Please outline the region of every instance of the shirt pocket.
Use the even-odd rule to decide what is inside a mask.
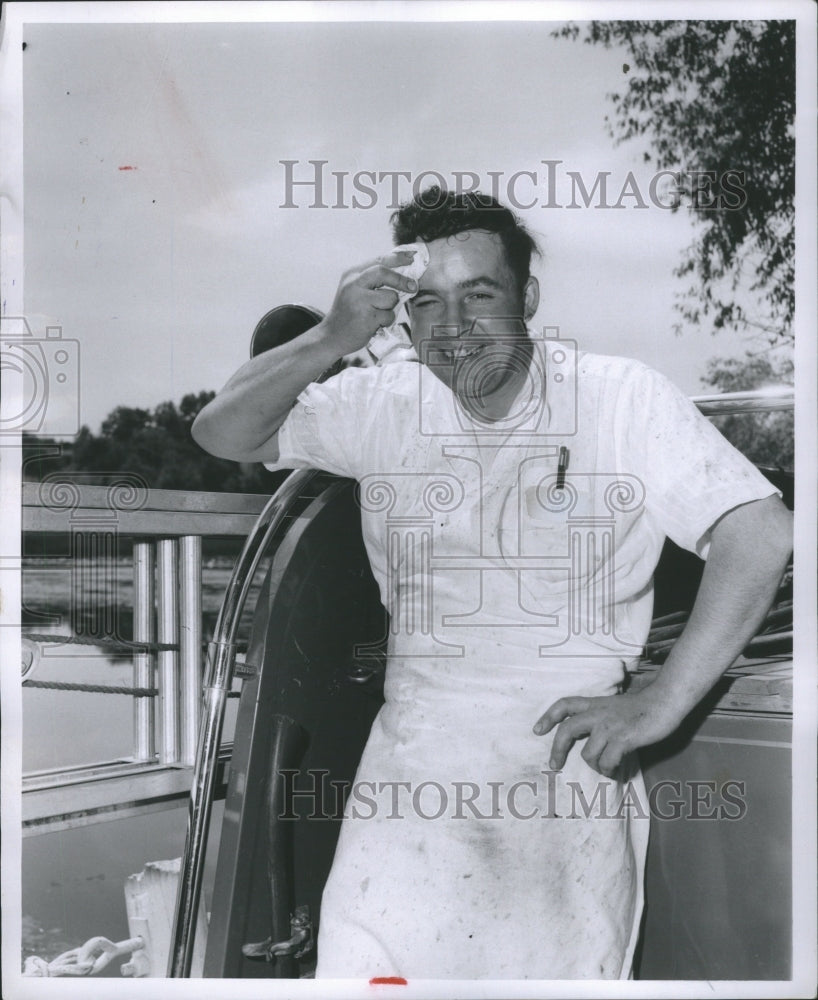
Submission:
[[[519,533],[519,547],[521,556],[538,560],[570,560],[570,539],[571,529],[568,515],[574,508],[573,497],[566,492],[564,501],[551,492],[546,496],[541,488],[532,485],[524,488],[520,510]]]

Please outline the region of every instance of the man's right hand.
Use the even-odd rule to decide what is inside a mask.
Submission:
[[[392,268],[411,265],[414,251],[397,251],[345,272],[341,279],[333,304],[320,326],[327,341],[339,357],[363,348],[379,328],[391,325],[394,321],[399,292],[414,293],[417,289],[417,283]]]
[[[248,462],[278,460],[277,432],[300,392],[340,357],[363,348],[378,329],[393,323],[399,292],[414,293],[416,282],[392,269],[412,264],[414,251],[394,251],[381,258],[343,274],[332,308],[320,323],[295,339],[256,356],[240,368],[217,395],[198,415],[192,427],[193,437],[202,448],[218,457]]]

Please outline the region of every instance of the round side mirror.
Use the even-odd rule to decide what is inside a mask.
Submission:
[[[251,358],[290,341],[301,335],[316,325],[324,318],[324,314],[312,307],[296,304],[283,304],[272,309],[263,316],[256,326],[251,338],[250,351]],[[340,360],[324,372],[316,381],[322,382],[338,373],[342,367]]]

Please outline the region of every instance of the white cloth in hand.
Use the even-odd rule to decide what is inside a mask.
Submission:
[[[395,321],[390,326],[379,329],[367,345],[367,349],[378,365],[401,360],[418,360],[408,334],[408,314],[405,303],[417,293],[401,291],[395,309]],[[415,251],[414,258],[410,264],[392,268],[400,273],[419,282],[429,263],[429,253],[427,245],[423,242],[419,241],[414,243],[399,246],[390,252]]]

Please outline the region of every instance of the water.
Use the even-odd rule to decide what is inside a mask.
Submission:
[[[184,800],[179,806],[146,815],[98,823],[72,830],[26,837],[22,846],[22,920],[23,958],[34,953],[47,961],[99,934],[115,941],[129,937],[123,889],[127,877],[140,871],[147,862],[180,857],[184,846],[187,812]],[[22,772],[126,759],[132,755],[133,700],[129,696],[23,688]],[[98,647],[42,644],[42,653],[31,675],[34,679],[131,686],[134,682],[131,656],[109,656]],[[68,621],[82,621],[76,606],[69,610],[66,572],[37,563],[23,566],[24,620],[31,624],[25,631],[66,635],[73,634]],[[114,624],[122,637],[132,637],[132,569],[125,561],[109,571],[104,582],[92,573],[83,575],[85,585],[78,604]],[[230,570],[221,564],[203,569],[203,613],[205,637],[210,637]],[[209,903],[223,804],[215,803],[210,844],[205,869],[205,906]],[[231,741],[238,699],[229,700],[223,739]],[[257,577],[239,635],[247,635],[260,576]],[[114,961],[102,975],[119,977],[122,961]]]
[[[140,871],[147,862],[179,857],[184,847],[186,808],[174,808],[156,813],[97,824],[73,830],[26,838],[23,842],[22,875],[23,957],[34,953],[47,961],[99,934],[117,942],[129,937],[124,892],[126,877]],[[211,842],[205,874],[205,904],[208,909],[215,861],[213,846],[217,842],[223,805],[220,801],[214,807]],[[119,977],[123,959],[114,961],[100,976]]]

